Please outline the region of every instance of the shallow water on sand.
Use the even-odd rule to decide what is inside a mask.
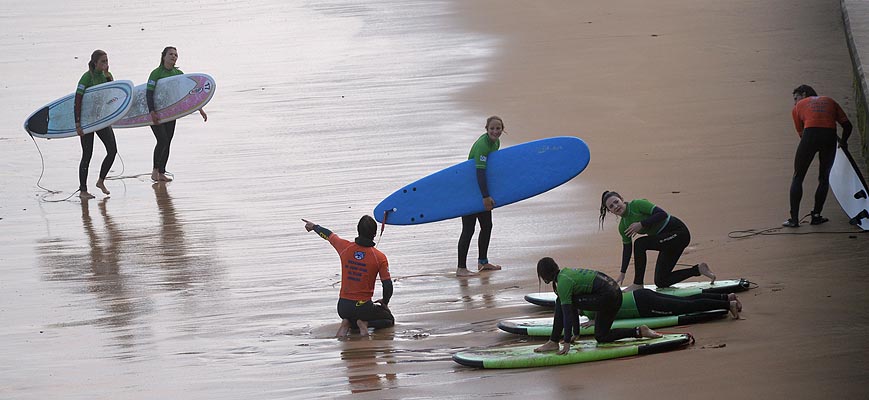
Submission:
[[[235,398],[256,393],[257,398],[325,397],[405,386],[458,383],[473,376],[449,376],[457,367],[448,358],[470,333],[497,330],[485,308],[523,306],[524,283],[533,280],[533,262],[545,251],[590,228],[581,224],[560,224],[559,233],[549,228],[560,221],[579,219],[567,201],[581,189],[581,181],[497,212],[490,256],[507,270],[464,281],[453,277],[459,220],[409,227],[387,227],[378,246],[388,255],[396,285],[391,305],[399,325],[368,340],[338,341],[331,337],[339,325],[335,308],[340,282],[337,256],[327,242],[304,231],[300,217],[319,223],[348,239],[355,237],[355,222],[392,191],[417,178],[463,160],[491,110],[462,110],[455,96],[483,80],[499,40],[460,29],[449,2],[419,1],[240,2],[209,0],[177,8],[177,2],[3,2],[0,66],[0,158],[4,172],[0,197],[0,265],[0,398]],[[73,90],[94,48],[107,50],[114,77],[143,83],[165,45],[177,46],[182,71],[211,73],[218,85],[204,124],[196,113],[179,121],[168,167],[176,181],[153,185],[148,176],[154,140],[148,127],[115,131],[120,154],[107,185],[113,194],[88,201],[64,200],[77,187],[78,139],[37,140],[45,166],[40,185],[63,192],[51,195],[35,187],[41,171],[40,153],[20,126],[29,112]],[[104,149],[96,143],[89,178],[91,193]]]

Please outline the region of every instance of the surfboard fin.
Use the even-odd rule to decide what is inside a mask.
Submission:
[[[867,194],[865,190],[860,190],[860,191],[854,194],[854,198],[857,199],[863,199],[867,198]]]
[[[849,220],[849,224],[852,225],[859,225],[861,224],[861,220],[865,218],[869,220],[869,210],[865,209],[864,209],[854,217]]]

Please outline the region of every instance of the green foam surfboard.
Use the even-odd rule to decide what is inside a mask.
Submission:
[[[483,349],[472,349],[459,352],[453,355],[453,360],[462,365],[479,368],[523,368],[571,364],[658,353],[677,349],[692,344],[693,338],[688,334],[666,334],[662,338],[652,339],[624,339],[611,343],[598,343],[594,340],[585,340],[579,341],[572,345],[570,351],[564,355],[559,355],[554,352],[536,353],[532,350],[541,344],[496,347]]]
[[[745,279],[733,279],[729,280],[719,280],[712,284],[708,281],[700,282],[681,282],[665,288],[659,288],[654,285],[645,285],[646,288],[652,290],[662,293],[677,296],[690,296],[704,292],[709,293],[732,293],[746,291],[750,286],[750,282]],[[554,307],[557,295],[551,291],[532,293],[524,296],[525,300],[533,304],[548,307]]]
[[[703,312],[680,315],[644,318],[620,319],[614,321],[612,328],[634,328],[644,324],[652,329],[697,323],[725,317],[729,310],[713,310]],[[552,317],[547,318],[532,318],[504,320],[498,323],[498,327],[506,332],[530,336],[551,336],[553,321]],[[594,326],[580,328],[580,335],[594,335]],[[588,321],[587,317],[581,316],[579,322],[583,323]]]

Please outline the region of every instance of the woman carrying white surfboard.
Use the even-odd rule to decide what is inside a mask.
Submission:
[[[489,154],[499,149],[500,145],[499,139],[504,130],[504,124],[501,118],[496,116],[491,116],[486,120],[486,132],[478,138],[472,146],[468,159],[475,159],[475,164],[477,180],[480,190],[485,211],[460,217],[462,221],[462,230],[458,244],[458,262],[456,276],[469,276],[475,274],[467,269],[467,256],[476,225],[476,221],[480,221],[480,233],[478,239],[478,271],[502,269],[500,265],[491,264],[488,259],[487,253],[492,231],[492,210],[495,206],[495,201],[489,194],[486,176],[487,159]]]
[[[95,197],[87,191],[87,177],[94,146],[94,132],[84,133],[81,126],[82,110],[82,102],[85,90],[90,87],[115,80],[109,70],[107,53],[102,50],[96,50],[92,53],[87,70],[80,79],[76,91],[74,103],[74,116],[76,131],[80,139],[82,150],[82,155],[79,167],[79,196],[83,199],[90,199]],[[96,186],[106,195],[111,194],[105,185],[104,181],[112,165],[117,153],[116,140],[112,128],[109,126],[95,132],[104,145],[107,153],[101,165],[99,177]]]
[[[586,269],[560,269],[556,262],[549,256],[539,260],[537,267],[537,276],[547,284],[552,283],[553,290],[557,293],[558,299],[553,320],[553,329],[549,341],[533,351],[538,352],[556,351],[561,355],[569,353],[571,343],[577,338],[572,334],[579,331],[578,309],[595,311],[595,340],[600,343],[607,343],[626,338],[658,338],[663,336],[645,325],[634,328],[611,328],[616,316],[622,305],[623,296],[619,285],[610,277],[602,272]],[[563,345],[559,349],[559,336]]]
[[[153,162],[153,167],[151,179],[155,181],[171,181],[172,179],[166,176],[166,165],[169,157],[171,140],[174,136],[175,126],[175,120],[160,123],[157,113],[154,98],[154,92],[159,80],[167,77],[184,74],[181,70],[174,66],[178,58],[177,48],[170,46],[163,49],[159,66],[152,71],[148,79],[146,97],[148,108],[153,124],[151,128],[157,141],[154,151]],[[203,108],[198,110],[204,121],[207,121],[207,116]]]
[[[604,191],[601,198],[599,223],[602,230],[606,213],[610,212],[620,217],[619,230],[623,244],[623,249],[620,273],[616,281],[622,285],[633,251],[635,270],[634,283],[625,290],[630,291],[643,288],[646,265],[646,251],[650,250],[659,251],[656,263],[654,281],[657,287],[668,287],[691,277],[703,275],[709,278],[714,282],[716,278],[706,263],[700,263],[689,268],[673,271],[684,250],[690,243],[691,236],[687,226],[679,219],[644,198],[625,202],[621,195],[613,191]],[[642,235],[634,241],[634,235]]]

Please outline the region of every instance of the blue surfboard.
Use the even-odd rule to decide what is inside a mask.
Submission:
[[[548,191],[568,181],[583,171],[589,163],[590,155],[588,147],[584,141],[575,137],[553,137],[525,143],[501,149],[490,154],[487,163],[487,181],[490,194],[499,208]],[[418,180],[396,191],[378,204],[374,211],[374,217],[379,222],[395,225],[412,225],[439,221],[485,211],[477,181],[474,160],[467,160]]]

